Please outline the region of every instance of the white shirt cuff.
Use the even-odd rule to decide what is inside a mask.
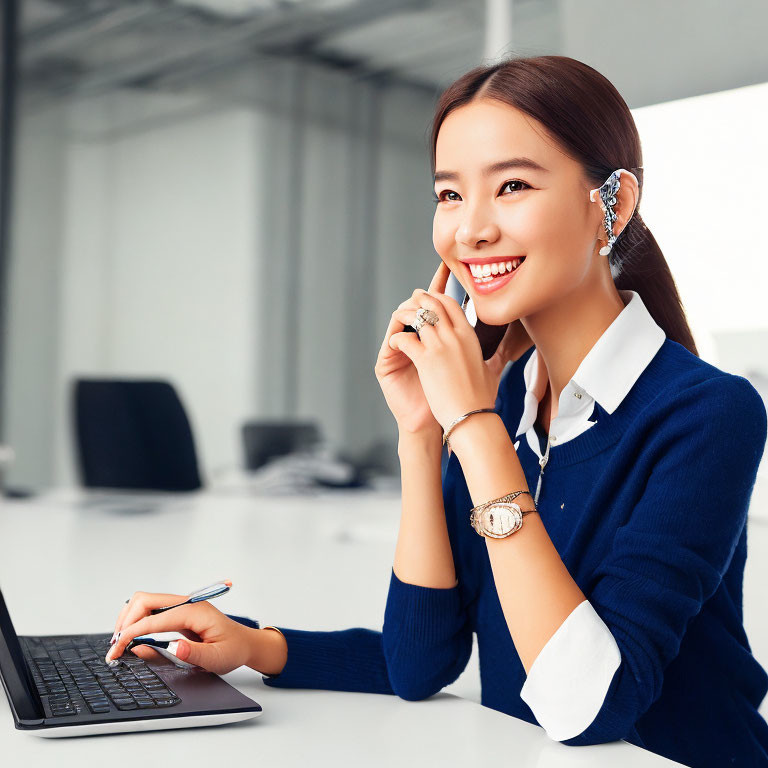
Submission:
[[[615,672],[621,664],[620,651],[613,635],[588,600],[584,600],[569,615],[548,641],[534,661],[520,694],[550,738],[556,741],[563,741],[579,735],[591,724],[601,708]]]

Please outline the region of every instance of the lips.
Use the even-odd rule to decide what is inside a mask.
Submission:
[[[481,295],[486,295],[495,292],[512,280],[523,267],[525,263],[525,258],[519,266],[511,271],[501,275],[492,276],[490,280],[486,281],[479,281],[472,275],[469,263],[497,263],[501,260],[492,260],[486,259],[482,260],[476,259],[471,259],[464,263],[469,279],[472,283],[476,292]]]

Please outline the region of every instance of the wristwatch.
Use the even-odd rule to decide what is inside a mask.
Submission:
[[[516,532],[522,527],[524,516],[538,510],[534,509],[524,511],[518,504],[510,501],[519,494],[514,493],[472,508],[470,516],[470,522],[475,531],[481,536],[498,539],[506,537]]]

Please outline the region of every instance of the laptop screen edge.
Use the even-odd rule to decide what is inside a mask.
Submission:
[[[14,628],[1,589],[0,592],[0,677],[16,721],[31,724],[40,724],[44,718],[40,700],[34,685],[17,635]]]

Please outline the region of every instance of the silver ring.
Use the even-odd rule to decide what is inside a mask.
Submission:
[[[433,311],[423,307],[419,307],[416,312],[416,317],[415,322],[411,324],[411,325],[418,333],[425,324],[435,326],[439,320],[439,316]]]

